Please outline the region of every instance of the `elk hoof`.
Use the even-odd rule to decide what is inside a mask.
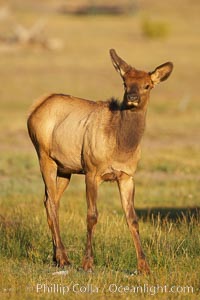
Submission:
[[[150,274],[150,269],[148,264],[146,260],[145,259],[141,259],[138,263],[138,272],[139,274],[148,275]]]
[[[93,257],[89,257],[88,259],[88,257],[84,257],[83,262],[83,270],[87,272],[93,272]]]
[[[58,250],[56,254],[56,265],[61,268],[64,268],[64,266],[69,266],[72,264],[69,261],[67,256],[65,252],[61,251]]]

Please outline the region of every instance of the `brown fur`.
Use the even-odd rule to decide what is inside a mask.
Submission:
[[[28,119],[36,109],[45,101],[54,94],[51,95],[47,94],[49,95],[44,95],[39,98],[35,101],[34,102],[30,108],[28,114]]]
[[[40,98],[32,107],[28,120],[28,129],[30,137],[36,149],[45,186],[45,198],[44,202],[47,214],[47,220],[52,233],[53,247],[53,260],[61,267],[70,263],[60,235],[58,211],[60,198],[70,182],[71,174],[85,174],[86,182],[87,214],[87,239],[85,255],[83,262],[83,268],[87,271],[93,268],[92,236],[98,217],[96,202],[99,184],[103,181],[117,181],[122,204],[134,243],[138,260],[138,271],[149,274],[149,267],[142,249],[139,234],[139,228],[134,207],[134,183],[133,178],[137,167],[137,163],[140,158],[140,142],[144,131],[147,106],[150,91],[155,85],[169,76],[172,70],[172,64],[168,63],[156,68],[154,72],[149,73],[134,69],[119,57],[113,49],[110,53],[114,67],[120,74],[123,80],[125,88],[123,101],[118,101],[114,99],[104,102],[98,102],[82,99],[67,95],[59,94],[53,94]]]

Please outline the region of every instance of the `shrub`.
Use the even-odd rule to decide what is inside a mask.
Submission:
[[[168,36],[169,34],[169,27],[167,23],[160,21],[153,21],[149,19],[144,19],[142,22],[142,31],[143,35],[149,38],[164,38]]]

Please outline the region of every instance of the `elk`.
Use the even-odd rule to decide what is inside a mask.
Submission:
[[[87,209],[87,237],[85,255],[83,259],[83,269],[88,272],[93,270],[93,259],[92,239],[94,230],[98,218],[97,203],[98,186],[104,181],[116,181],[118,185],[122,206],[125,214],[127,223],[132,236],[136,251],[139,273],[147,274],[151,272],[141,245],[139,233],[139,227],[134,206],[134,176],[140,156],[140,145],[145,126],[146,113],[151,89],[160,82],[166,80],[172,72],[173,64],[169,62],[160,65],[152,72],[138,71],[118,56],[115,50],[111,49],[110,54],[113,65],[122,78],[124,85],[124,94],[122,102],[112,99],[105,101],[93,101],[62,94],[52,94],[40,99],[33,106],[27,122],[29,134],[38,156],[41,172],[45,186],[45,196],[44,203],[46,210],[48,224],[52,233],[53,251],[53,260],[60,268],[70,264],[66,250],[60,236],[59,219],[59,202],[62,195],[69,183],[72,174],[85,174]]]

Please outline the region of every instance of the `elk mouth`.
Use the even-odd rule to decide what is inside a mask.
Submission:
[[[139,104],[139,102],[137,101],[129,101],[126,103],[130,106],[135,106],[136,108]]]

